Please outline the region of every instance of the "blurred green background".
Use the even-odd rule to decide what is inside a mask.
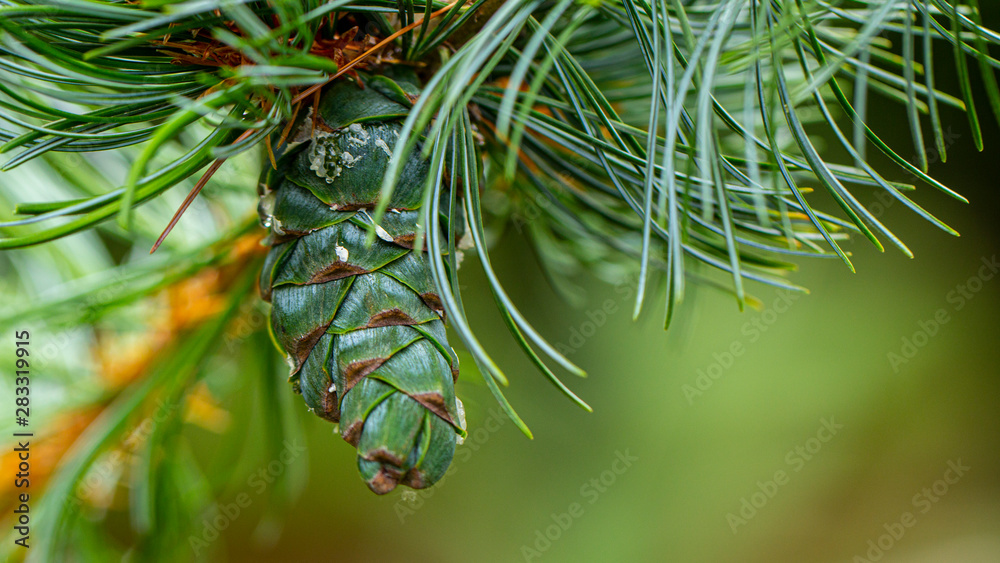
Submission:
[[[998,326],[1000,278],[969,282],[1000,250],[997,218],[998,137],[987,138],[987,153],[975,153],[962,115],[945,115],[945,124],[958,134],[947,164],[935,164],[932,173],[970,198],[968,207],[923,188],[917,199],[963,234],[959,239],[933,229],[896,204],[881,214],[918,256],[913,261],[891,251],[881,256],[864,240],[851,243],[859,273],[852,275],[836,260],[805,262],[794,280],[812,290],[786,307],[772,288],[756,288],[765,309],[740,313],[733,299],[705,288],[691,294],[678,321],[664,334],[658,307],[648,307],[641,321],[633,324],[628,287],[588,283],[588,307],[572,309],[549,291],[523,241],[507,236],[492,254],[495,266],[531,321],[555,343],[571,344],[574,329],[585,335],[606,299],[614,310],[572,356],[591,376],[571,385],[596,410],[592,415],[575,408],[533,371],[506,333],[475,267],[465,268],[469,312],[512,378],[509,397],[536,435],[527,441],[509,421],[493,422],[494,401],[470,368],[458,386],[468,411],[470,437],[443,483],[409,501],[395,493],[377,499],[356,479],[353,450],[331,434],[329,426],[301,411],[310,449],[307,492],[293,505],[279,540],[267,547],[250,541],[257,518],[241,516],[223,536],[235,561],[779,561],[1000,562],[1000,396]],[[873,107],[878,132],[906,120],[898,107]],[[721,375],[689,402],[683,386],[697,386],[699,370]],[[948,319],[928,339],[914,334],[942,308]],[[735,344],[744,351],[727,368],[711,367]],[[902,147],[909,141],[903,129],[885,135]],[[843,426],[832,435],[822,429],[825,421]],[[979,291],[958,298],[959,284]],[[904,350],[905,337],[923,346]],[[636,460],[615,465],[620,453]],[[871,193],[858,195],[862,201],[878,202]],[[948,473],[949,462],[968,470]]]

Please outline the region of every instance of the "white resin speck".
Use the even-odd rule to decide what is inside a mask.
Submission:
[[[467,429],[466,416],[463,402],[458,398],[456,396],[456,402],[458,415],[459,419],[458,422],[460,427],[463,431]],[[460,445],[464,443],[464,439],[461,435],[457,435],[457,444]]]
[[[335,249],[338,260],[343,262],[347,262],[349,255],[349,251],[345,247],[337,245]]]
[[[384,151],[391,161],[392,151],[384,140],[380,139],[376,139],[375,144]]]

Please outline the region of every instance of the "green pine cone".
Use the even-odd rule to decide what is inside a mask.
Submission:
[[[405,165],[373,244],[367,247],[364,240],[373,220],[369,212],[377,203],[383,178],[408,105],[413,86],[380,76],[365,79],[363,86],[344,80],[322,92],[318,114],[301,117],[287,145],[279,148],[277,171],[268,166],[262,178],[260,211],[264,224],[271,229],[270,250],[260,278],[261,296],[272,303],[271,328],[275,342],[288,358],[293,386],[315,414],[340,425],[341,436],[358,449],[358,469],[372,491],[383,495],[401,484],[414,488],[429,487],[443,475],[454,454],[457,436],[465,436],[463,417],[454,390],[458,362],[446,338],[443,307],[432,280],[427,255],[413,247],[428,168],[415,151]]]

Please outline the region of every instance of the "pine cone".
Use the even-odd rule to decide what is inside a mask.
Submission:
[[[454,389],[458,363],[446,338],[443,308],[431,277],[427,255],[413,246],[428,167],[415,150],[409,157],[382,222],[375,227],[378,237],[369,248],[365,243],[382,182],[409,100],[401,85],[384,77],[372,77],[364,86],[344,80],[323,91],[316,116],[301,117],[289,144],[279,148],[278,170],[266,169],[262,179],[261,217],[271,231],[271,247],[259,281],[263,298],[272,303],[271,328],[275,342],[287,356],[291,369],[290,381],[314,414],[339,424],[342,438],[357,447],[359,472],[373,491],[384,495],[400,483],[413,488],[429,487],[443,475],[453,457],[457,435],[466,435]]]

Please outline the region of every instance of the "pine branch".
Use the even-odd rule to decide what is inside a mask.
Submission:
[[[164,195],[221,159],[272,154],[284,143],[304,143],[313,134],[295,135],[318,122],[314,96],[349,81],[359,81],[406,108],[385,174],[364,227],[369,244],[375,240],[410,159],[427,161],[414,238],[441,252],[428,252],[428,269],[449,321],[505,411],[531,435],[501,391],[508,378],[474,331],[459,290],[458,263],[463,237],[472,240],[501,316],[530,361],[568,398],[588,408],[557,376],[557,369],[583,374],[530,323],[509,297],[488,256],[489,233],[509,223],[528,234],[556,285],[583,271],[638,272],[637,316],[660,280],[666,292],[665,325],[693,283],[716,287],[748,305],[756,283],[804,292],[786,276],[804,257],[840,260],[853,269],[843,241],[856,235],[911,256],[908,246],[863,202],[883,192],[944,232],[958,233],[913,200],[913,191],[928,188],[964,202],[962,196],[929,175],[928,144],[946,159],[948,144],[941,116],[944,107],[965,111],[975,142],[982,147],[982,130],[1000,120],[1000,90],[995,79],[1000,34],[986,27],[978,1],[827,2],[822,0],[624,0],[594,4],[560,0],[482,0],[469,4],[434,1],[236,2],[208,1],[132,3],[64,0],[48,4],[0,2],[0,151],[8,156],[0,176],[0,202],[15,215],[0,224],[0,249],[36,247],[25,253],[0,253],[3,264],[56,265],[59,272],[87,272],[80,249],[97,245],[103,269],[115,263],[91,229],[120,242],[153,237],[165,223]],[[209,241],[168,243],[162,260],[140,264],[130,256],[120,270],[17,312],[61,326],[103,322],[200,272],[224,269],[224,250],[249,228],[226,206],[230,229],[204,226]],[[117,399],[81,443],[71,468],[53,481],[52,491],[70,492],[92,462],[115,443],[115,434],[158,388],[181,398],[193,396],[199,361],[208,361],[245,291],[241,276],[221,317],[206,319],[175,344],[193,359],[159,363]],[[177,486],[148,465],[135,470],[141,490],[138,542],[151,554],[158,548],[148,531],[156,504]],[[893,148],[868,124],[867,99],[877,95],[904,106],[911,140]],[[14,179],[23,165],[58,178],[59,194],[36,195]],[[88,163],[111,156],[129,164],[113,186],[102,184],[100,166],[65,167],[67,157]],[[77,310],[72,309],[122,271],[126,290]],[[945,90],[935,72],[934,53],[951,54],[958,82]],[[161,428],[154,444],[184,457],[176,426]],[[976,72],[983,79],[993,119],[974,103],[972,82]],[[200,198],[234,193],[215,177]],[[13,276],[9,284],[22,294],[36,296],[29,279]],[[847,160],[836,163],[817,141],[820,136],[843,152]],[[236,182],[249,203],[255,178],[237,173]],[[416,70],[421,79],[380,80],[401,68]],[[876,167],[867,156],[874,148],[896,168]],[[835,207],[816,204],[816,190],[830,197]],[[273,366],[261,360],[261,380]]]

